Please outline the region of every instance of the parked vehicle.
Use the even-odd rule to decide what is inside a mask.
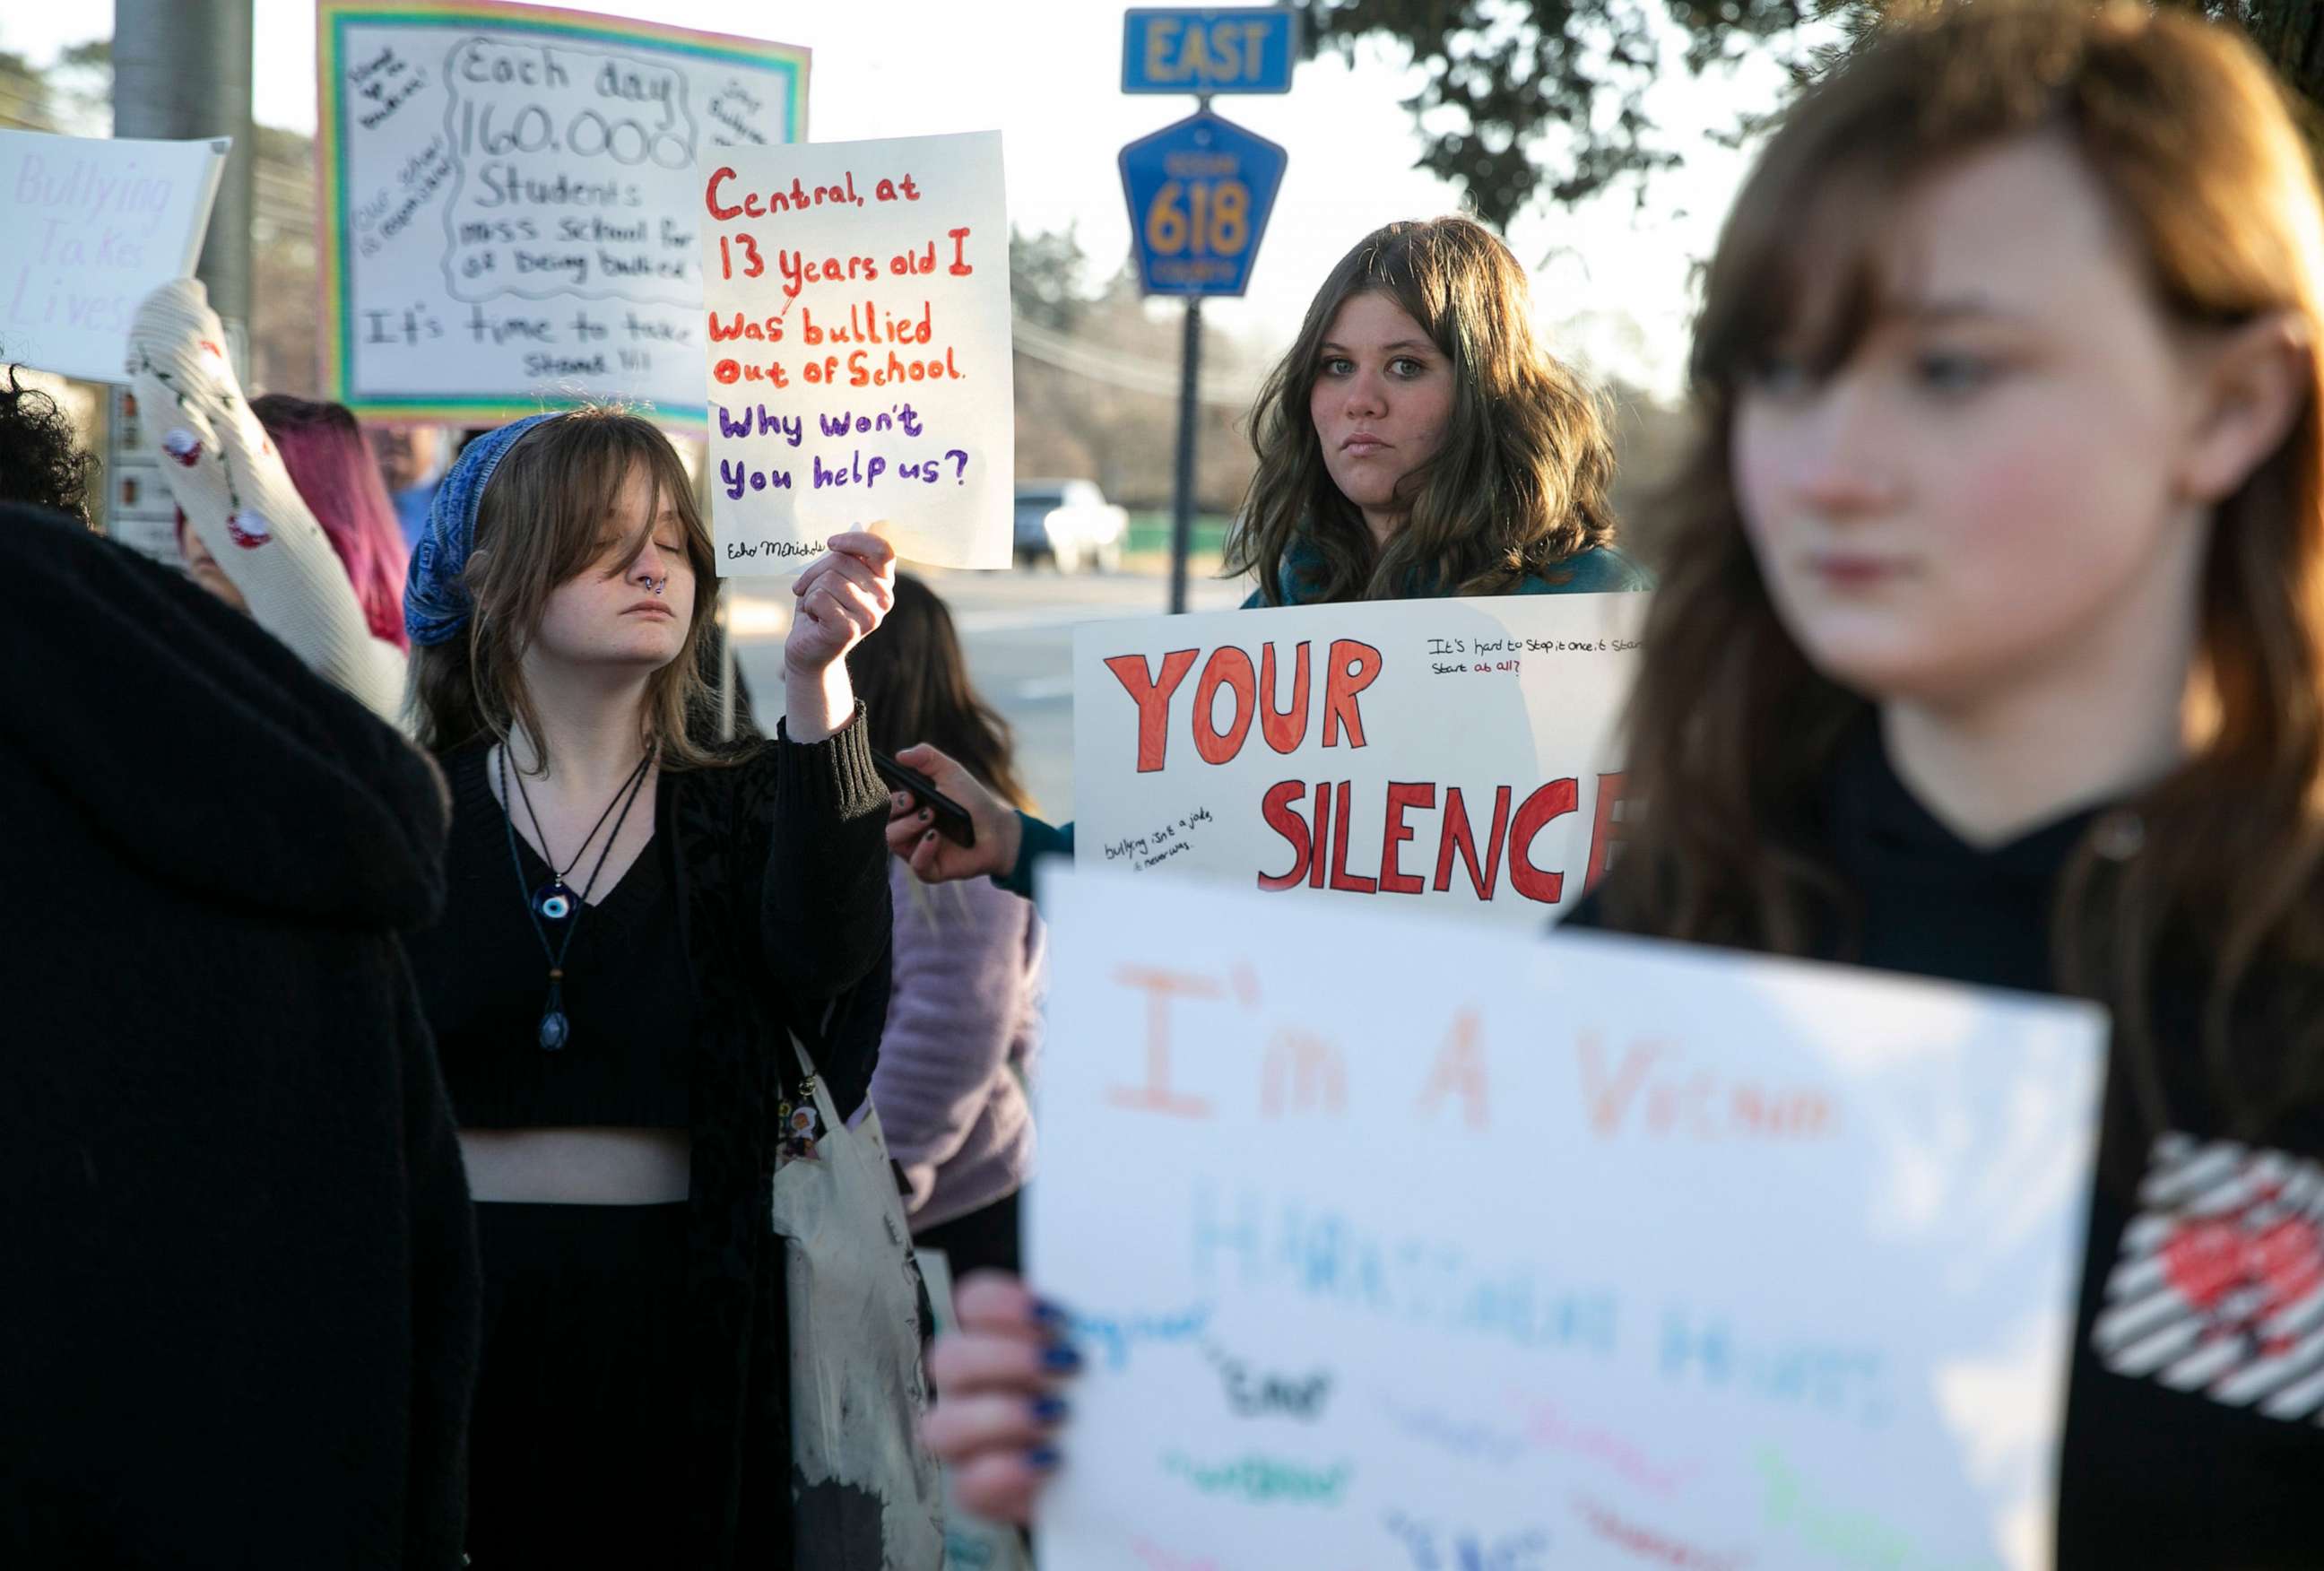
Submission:
[[[1109,573],[1120,570],[1129,522],[1125,509],[1107,502],[1095,483],[1083,479],[1020,481],[1015,490],[1014,549],[1020,560],[1053,559],[1062,573],[1087,568]]]

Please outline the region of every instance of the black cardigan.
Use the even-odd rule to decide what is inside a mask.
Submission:
[[[2318,1228],[2324,1221],[2324,1109],[2295,1107],[2252,1141],[2234,1141],[2199,1046],[2202,988],[2194,977],[2173,975],[2158,982],[2153,1007],[2172,1135],[2156,1141],[2118,1053],[2108,1072],[2104,1127],[2079,1301],[2059,1482],[2057,1571],[2113,1571],[2131,1567],[2283,1571],[2324,1564],[2324,1386],[2301,1393],[2324,1374],[2324,1317],[2287,1336],[2269,1336],[2271,1274],[2293,1286],[2318,1263]],[[2049,924],[2061,873],[2098,813],[2076,812],[1990,851],[1968,846],[1914,799],[1892,769],[1868,720],[1852,735],[1830,778],[1808,850],[1838,873],[1858,907],[1821,947],[1824,957],[1964,983],[2054,993]],[[2250,1211],[2221,1213],[2244,1237],[2236,1246],[2185,1209],[2187,1204],[2273,1182],[2282,1190],[2282,1224]],[[2135,1347],[2153,1332],[2185,1335],[2225,1362],[2198,1379],[2175,1352],[2158,1363]],[[2238,1394],[2236,1377],[2268,1380],[2263,1359],[2307,1360],[2254,1395]],[[1600,894],[1592,892],[1567,919],[1577,927],[1606,927]],[[2299,1404],[2278,1417],[2264,1410],[2271,1395]]]
[[[786,1566],[790,1558],[788,1340],[782,1243],[770,1229],[778,1104],[797,1097],[798,1076],[784,1028],[801,1035],[843,1120],[867,1096],[890,998],[891,919],[885,836],[890,798],[872,764],[867,724],[859,707],[852,724],[821,744],[764,744],[730,769],[678,775],[673,808],[680,918],[700,1008],[692,1083],[689,1317],[695,1325],[695,1426],[701,1480],[695,1512],[701,1550],[686,1563],[702,1567]]]
[[[0,972],[0,1565],[451,1568],[461,1564],[466,1422],[476,1362],[479,1304],[473,1222],[451,1116],[397,934],[430,919],[441,895],[442,787],[427,758],[252,623],[171,572],[47,516],[0,507],[0,570],[14,601],[0,626],[0,888],[9,906]]]
[[[680,945],[694,1000],[688,1095],[692,1164],[687,1301],[693,1495],[670,1506],[687,1528],[682,1564],[696,1568],[788,1564],[790,1464],[783,1246],[770,1230],[778,1107],[795,1097],[799,1077],[787,1031],[805,1040],[843,1118],[862,1103],[876,1058],[889,995],[890,915],[884,833],[889,798],[873,768],[861,709],[849,725],[819,744],[756,740],[733,749],[723,767],[666,771],[659,781],[656,834],[674,883]],[[452,886],[515,901],[503,826],[488,834],[454,833]],[[432,999],[449,997],[468,958],[448,929],[416,938],[412,951]],[[500,812],[486,789],[456,792],[456,812]],[[540,955],[526,954],[526,984],[541,984]],[[476,758],[447,756],[447,767],[478,770]]]

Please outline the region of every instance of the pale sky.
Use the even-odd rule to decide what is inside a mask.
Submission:
[[[1115,159],[1120,145],[1193,112],[1193,98],[1120,93],[1121,6],[1091,0],[882,0],[840,5],[745,8],[715,0],[621,0],[577,8],[731,32],[748,16],[782,18],[764,24],[779,42],[810,47],[809,133],[816,142],[1001,128],[1012,223],[1024,231],[1074,225],[1100,276],[1126,254],[1130,237]],[[1299,66],[1290,95],[1220,97],[1214,110],[1286,147],[1290,162],[1244,300],[1206,303],[1206,319],[1242,342],[1272,348],[1288,341],[1314,288],[1351,245],[1382,222],[1454,211],[1456,189],[1413,167],[1420,143],[1403,104],[1420,76],[1389,51],[1370,47],[1351,68],[1333,53]],[[1691,306],[1690,266],[1708,254],[1746,161],[1690,134],[1686,170],[1656,181],[1642,213],[1625,191],[1572,213],[1522,217],[1508,238],[1533,275],[1541,320],[1560,353],[1664,393],[1676,391]],[[255,114],[261,123],[311,133],[316,116],[312,0],[255,0]],[[1765,108],[1776,92],[1776,73],[1762,61],[1739,83],[1693,80],[1674,63],[1649,106],[1674,132],[1731,125],[1739,107]],[[14,7],[0,25],[0,45],[45,65],[65,46],[110,29],[110,4]]]

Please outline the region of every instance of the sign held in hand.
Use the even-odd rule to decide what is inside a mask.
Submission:
[[[739,146],[786,143],[804,134],[809,59],[802,48],[632,19],[491,0],[318,0],[319,268],[324,298],[322,389],[367,419],[495,423],[544,408],[595,400],[627,400],[666,427],[700,430],[701,291],[697,169]]]
[[[1626,818],[1624,773],[1614,757],[1613,725],[1630,681],[1646,595],[1601,594],[1379,601],[1102,622],[1079,628],[1074,644],[1076,862],[1147,874],[1215,878],[1290,900],[1367,898],[1369,903],[1495,918],[1533,929],[1593,884],[1617,856]]]
[[[1014,476],[1007,218],[999,133],[729,150],[704,161],[701,206],[710,457],[720,568],[725,574],[794,574],[820,554],[829,534],[877,518],[903,559],[942,567],[1008,567]]]
[[[1041,1171],[1028,1191],[1033,1286],[1072,1314],[1084,1364],[1042,1524],[1042,1563],[1089,1571],[1264,1571],[1304,1567],[1763,1571],[1804,1566],[2032,1570],[2043,1565],[2096,1133],[2105,1016],[2095,1005],[1595,935],[1545,938],[1111,873],[1073,872],[1043,885],[1054,957],[1050,1031],[1074,1049],[1044,1062]]]
[[[179,142],[84,138],[0,129],[0,192],[5,190],[9,221],[0,226],[0,358],[86,380],[124,384],[127,336],[137,305],[154,287],[190,273],[198,256],[230,143],[226,138]]]

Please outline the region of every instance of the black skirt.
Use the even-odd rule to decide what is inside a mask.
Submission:
[[[467,1548],[474,1571],[549,1566],[677,1566],[683,1560],[688,1386],[682,1342],[687,1205],[611,1206],[480,1202],[475,1207],[484,1289],[484,1346],[471,1428]]]

